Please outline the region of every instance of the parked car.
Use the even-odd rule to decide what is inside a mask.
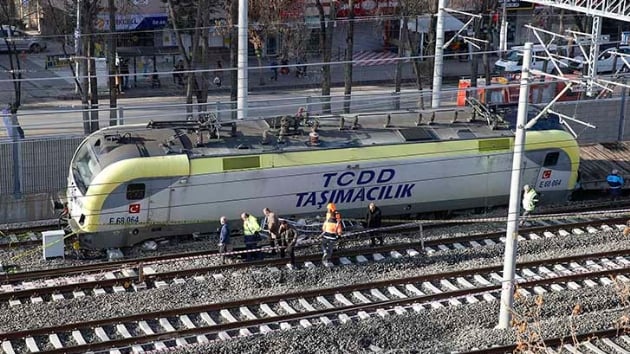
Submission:
[[[614,47],[603,50],[598,56],[597,67],[597,72],[600,73],[616,72],[620,70],[625,72],[630,70],[630,69],[624,62],[621,56],[613,54],[616,52],[630,55],[630,46],[621,46],[618,48]],[[581,56],[576,56],[574,61],[569,62],[570,68],[574,70],[582,70],[585,64],[585,59]],[[613,70],[613,63],[615,60],[617,56],[615,68]],[[630,56],[625,59],[630,63]]]
[[[13,26],[3,25],[0,28],[0,52],[8,52],[9,49],[19,51],[27,51],[37,53],[46,49],[47,45],[46,41],[41,36],[31,35]]]
[[[524,46],[515,46],[510,48],[505,58],[497,60],[494,67],[494,72],[499,74],[508,73],[519,73],[522,71],[523,63],[523,56]],[[554,65],[546,59],[548,57],[547,52],[556,53],[558,49],[556,45],[549,45],[546,51],[544,46],[538,44],[532,46],[532,55],[530,68],[541,71],[543,70],[545,62],[547,62],[547,72],[550,73],[555,69]]]

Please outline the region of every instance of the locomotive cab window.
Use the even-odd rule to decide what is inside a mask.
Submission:
[[[145,196],[145,184],[141,183],[138,183],[134,184],[128,184],[126,194],[127,200],[139,200],[144,198]]]
[[[546,154],[545,159],[543,165],[543,167],[549,167],[557,165],[559,157],[559,152],[554,152]]]

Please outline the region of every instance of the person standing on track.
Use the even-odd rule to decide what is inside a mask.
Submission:
[[[230,232],[229,227],[227,222],[227,218],[225,216],[221,216],[220,219],[221,226],[219,234],[219,241],[218,246],[221,257],[222,264],[225,264],[225,252],[231,252],[232,248],[231,249]]]
[[[280,257],[283,258],[285,257],[285,251],[289,254],[291,266],[295,267],[295,250],[294,248],[297,242],[297,232],[286,220],[282,220],[279,228],[280,242]]]
[[[619,175],[618,170],[613,169],[607,177],[607,181],[609,188],[609,193],[612,200],[616,200],[620,198],[622,193],[622,189],[625,182],[622,176]]]
[[[243,227],[244,241],[247,252],[246,255],[246,261],[259,258],[259,252],[255,252],[251,251],[257,248],[257,242],[259,238],[259,233],[261,229],[256,217],[247,213],[242,213],[241,218],[243,221]]]
[[[373,202],[369,204],[365,220],[366,226],[368,229],[379,228],[381,227],[381,210]],[[376,246],[376,242],[378,239],[380,247],[384,244],[383,235],[377,235],[377,231],[370,231],[371,243],[371,247]]]
[[[538,201],[537,196],[538,198],[537,192],[532,188],[528,185],[524,185],[523,190],[523,195],[522,204],[523,212],[521,220],[518,226],[522,226],[525,224],[527,217],[535,210],[535,205]]]
[[[270,237],[269,242],[272,249],[271,254],[275,256],[277,252],[276,249],[276,244],[279,239],[279,231],[280,224],[277,215],[268,208],[264,208],[263,213],[265,216],[265,220],[264,224],[270,232]]]
[[[332,203],[329,203],[326,218],[322,226],[322,243],[321,247],[323,252],[322,261],[326,264],[331,258],[336,242],[343,231],[340,213],[336,210],[336,206]]]

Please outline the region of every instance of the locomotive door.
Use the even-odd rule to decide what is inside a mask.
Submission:
[[[169,187],[164,188],[157,188],[151,195],[149,199],[148,212],[148,223],[156,223],[160,224],[170,221],[171,195],[173,189]]]
[[[538,172],[535,188],[538,192],[556,190],[566,189],[571,173],[569,166],[570,165],[564,166],[560,162],[560,152],[549,152],[545,154],[541,167]]]

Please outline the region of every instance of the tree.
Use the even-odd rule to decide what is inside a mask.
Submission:
[[[419,45],[419,41],[416,36],[420,35],[417,28],[413,35],[409,28],[409,19],[416,19],[418,15],[425,14],[427,11],[431,13],[437,12],[437,9],[432,9],[430,4],[437,2],[428,0],[399,0],[398,14],[401,23],[401,27],[398,50],[398,59],[396,67],[395,82],[395,92],[400,94],[402,81],[403,58],[405,54],[405,49],[408,50],[412,58],[412,64],[416,80],[416,84],[419,91],[423,92],[423,78],[427,72],[428,63],[433,64],[433,59],[427,62],[423,62],[419,55],[420,50]],[[433,58],[430,54],[434,52],[434,45],[430,45],[434,42],[433,30],[429,30],[427,35],[429,46],[428,56]],[[422,94],[418,103],[420,108],[424,110],[424,98]],[[434,29],[433,19],[429,28]],[[399,107],[398,99],[395,106]]]
[[[199,112],[205,112],[207,108],[208,91],[210,84],[209,47],[208,41],[210,28],[217,24],[211,15],[217,13],[217,9],[226,4],[221,0],[166,0],[170,24],[174,32],[179,49],[184,61],[186,76],[186,98],[188,119],[192,119],[193,105],[193,94],[197,99]],[[183,35],[189,36],[191,40],[190,48],[185,47]]]
[[[90,0],[64,1],[62,10],[58,8],[51,0],[47,0],[42,6],[42,11],[50,23],[51,34],[61,38],[61,47],[65,57],[70,57],[74,59],[68,62],[68,66],[75,80],[75,85],[82,102],[84,134],[89,134],[99,129],[98,94],[95,62],[94,57],[94,26],[98,13],[103,10],[99,0]],[[75,37],[76,45],[78,52],[72,54],[68,48],[65,38],[65,34],[75,32],[77,23],[79,37]]]
[[[331,87],[331,68],[330,64],[332,55],[332,45],[335,19],[336,15],[336,2],[330,1],[327,15],[322,4],[321,0],[316,0],[315,4],[318,11],[320,28],[319,29],[319,44],[320,52],[322,55],[322,99],[323,100],[322,109],[323,113],[331,113],[330,95]]]

